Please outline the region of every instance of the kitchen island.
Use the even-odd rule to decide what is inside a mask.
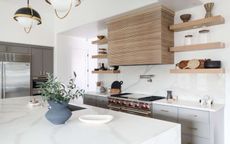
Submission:
[[[23,98],[13,98],[0,100],[0,143],[3,144],[181,144],[181,128],[180,124],[173,123],[149,118],[114,111],[106,109],[98,108],[85,105],[81,105],[81,107],[85,107],[86,109],[74,111],[72,117],[63,125],[52,125],[44,116],[47,110],[47,106],[32,107],[28,106],[29,97],[25,97]],[[98,125],[92,124],[81,123],[78,118],[82,115],[86,115],[87,114],[106,114],[113,115],[114,119],[110,123]]]

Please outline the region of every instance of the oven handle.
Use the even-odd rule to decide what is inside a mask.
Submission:
[[[151,113],[151,111],[147,110],[149,111],[141,111],[137,110],[124,107],[120,107],[114,106],[110,104],[108,106],[110,109],[122,111],[129,113],[130,112],[138,114],[147,115],[149,116]]]

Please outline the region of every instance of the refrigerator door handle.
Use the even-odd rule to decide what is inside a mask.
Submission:
[[[3,74],[3,79],[2,77],[3,81],[3,85],[2,83],[3,87],[3,98],[6,98],[6,75],[5,64],[3,64],[2,72]]]

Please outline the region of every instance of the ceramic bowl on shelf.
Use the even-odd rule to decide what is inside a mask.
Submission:
[[[103,35],[99,35],[96,37],[100,40],[104,39],[106,37]]]
[[[190,14],[184,14],[180,16],[181,20],[184,22],[188,22],[191,18],[192,15]]]

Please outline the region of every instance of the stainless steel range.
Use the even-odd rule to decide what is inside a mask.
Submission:
[[[108,98],[108,105],[109,109],[116,110],[116,111],[120,111],[128,113],[150,117],[151,116],[151,112],[152,102],[153,101],[161,99],[163,99],[166,97],[158,96],[148,96],[140,94],[123,93],[123,94],[112,95],[109,97]]]

